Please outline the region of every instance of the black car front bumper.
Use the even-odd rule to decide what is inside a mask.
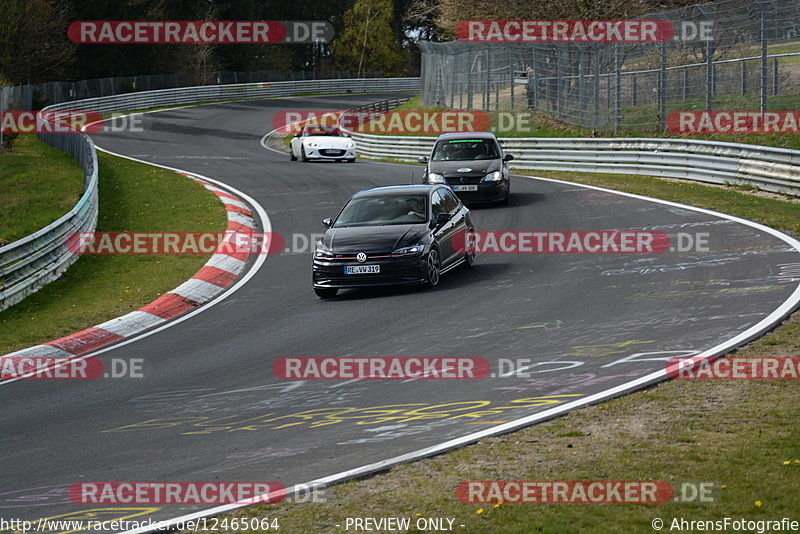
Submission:
[[[477,191],[452,191],[465,203],[488,203],[504,201],[508,195],[509,189],[509,180],[501,180],[499,181],[486,182],[480,181],[476,184],[468,184],[471,185],[477,185]],[[462,185],[469,185],[464,183],[458,178],[447,178],[447,185],[451,187]]]
[[[400,256],[369,259],[362,264],[354,260],[324,260],[315,258],[313,262],[313,284],[315,288],[345,288],[366,287],[390,285],[406,285],[423,283],[427,281],[427,257],[423,255],[416,255],[407,257]],[[380,273],[356,274],[345,274],[345,267],[358,265],[380,265]]]

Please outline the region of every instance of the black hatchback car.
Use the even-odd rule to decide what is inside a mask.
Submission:
[[[462,264],[471,267],[475,260],[474,250],[469,246],[470,240],[466,238],[474,229],[469,212],[449,188],[441,185],[409,185],[376,188],[359,192],[348,201],[335,219],[326,219],[322,222],[328,229],[317,245],[313,260],[313,284],[316,294],[322,298],[334,297],[341,288],[405,284],[426,284],[432,286],[438,284],[440,275]]]
[[[513,160],[513,156],[504,152],[494,134],[490,132],[447,133],[438,137],[430,156],[419,158],[420,163],[426,163],[424,174],[424,182],[430,184],[446,184],[466,203],[480,203],[495,202],[508,203],[510,196],[510,175],[507,162]]]

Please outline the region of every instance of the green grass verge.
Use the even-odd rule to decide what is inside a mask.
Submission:
[[[59,279],[14,306],[0,313],[0,355],[66,335],[138,309],[190,278],[209,258],[204,255],[161,255],[157,256],[103,255],[82,257]],[[225,231],[227,213],[217,197],[195,182],[179,174],[98,152],[100,174],[99,191],[100,214],[97,231],[190,232]]]
[[[16,241],[50,224],[69,211],[79,199],[83,191],[83,174],[79,166],[69,155],[45,144],[32,135],[18,135],[11,152],[0,153],[0,246]]]
[[[675,518],[700,519],[744,518],[758,521],[788,517],[798,520],[800,476],[800,413],[796,410],[800,381],[671,381],[653,388],[573,412],[567,416],[431,458],[393,468],[389,472],[325,489],[325,502],[286,502],[271,507],[260,505],[246,508],[225,517],[278,517],[281,529],[290,532],[341,533],[346,517],[409,517],[413,523],[418,517],[447,517],[455,519],[455,531],[467,533],[550,533],[597,532],[610,533],[653,532],[651,520],[661,518],[667,531]],[[663,480],[676,484],[683,482],[711,482],[715,487],[713,503],[683,503],[607,505],[522,504],[482,505],[461,503],[455,496],[456,485],[466,480]],[[800,202],[757,196],[739,190],[637,176],[543,172],[536,174],[688,203],[748,218],[800,236]],[[734,352],[744,357],[800,355],[800,311],[772,332]]]

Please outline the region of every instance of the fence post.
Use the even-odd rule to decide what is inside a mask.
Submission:
[[[779,89],[779,62],[778,58],[773,58],[773,85],[772,83],[773,91],[773,96],[778,95]]]
[[[683,69],[682,70],[682,100],[688,100],[688,94],[689,76],[688,67]]]
[[[594,63],[593,67],[594,71],[594,89],[593,93],[594,103],[594,112],[592,122],[592,129],[593,131],[597,129],[599,125],[600,116],[599,112],[600,108],[600,55],[597,49],[593,47],[592,52],[594,56]]]
[[[744,59],[741,63],[741,67],[740,71],[741,75],[741,94],[745,96],[747,89],[747,63]]]
[[[615,91],[614,114],[614,133],[618,132],[621,126],[621,67],[620,46],[618,42],[614,44],[615,68]]]
[[[585,97],[585,80],[586,70],[585,51],[581,46],[579,54],[578,89],[579,113],[579,124],[582,128],[584,124],[584,116],[586,100]]]
[[[510,105],[512,112],[515,106],[515,79],[514,62],[509,66],[510,72],[511,89],[510,92]]]
[[[666,80],[667,72],[666,68],[667,60],[667,44],[665,42],[661,44],[661,58],[659,76],[657,87],[658,92],[659,120],[659,129],[663,131],[666,127],[666,95],[667,89]]]
[[[637,104],[637,80],[636,75],[635,73],[631,73],[631,90],[632,96],[631,100],[632,106],[636,106]]]
[[[538,97],[538,82],[539,84],[538,76],[537,55],[536,53],[537,49],[536,45],[532,45],[532,79],[530,83],[532,84],[533,96],[533,107],[535,111],[539,112]]]
[[[707,76],[706,93],[706,102],[705,111],[711,111],[713,102],[714,90],[714,65],[713,61],[714,49],[714,39],[707,41],[707,47],[706,54],[707,52],[706,71]]]
[[[562,77],[563,69],[563,47],[557,45],[556,77],[556,113],[557,119],[561,119],[562,110],[561,97],[564,85]]]
[[[766,11],[759,0],[754,3],[760,12],[760,33],[761,55],[760,95],[760,110],[763,114],[767,109],[767,72],[768,68],[767,49],[767,28]]]

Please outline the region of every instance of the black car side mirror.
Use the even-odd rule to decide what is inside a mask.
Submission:
[[[422,156],[418,158],[418,162],[424,164],[428,163],[428,159],[426,156]]]
[[[326,228],[330,228],[331,227],[333,222],[331,218],[327,218],[323,219],[322,223]]]
[[[295,136],[293,137],[297,138],[301,137],[301,134],[299,133],[297,133],[293,135]]]
[[[503,158],[503,161],[510,161],[514,159],[514,156],[510,154],[505,154]]]

